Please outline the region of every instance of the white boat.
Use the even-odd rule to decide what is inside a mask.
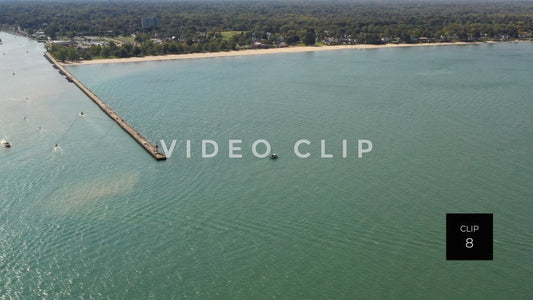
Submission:
[[[9,148],[11,147],[10,143],[4,139],[0,141],[0,144],[2,147]]]

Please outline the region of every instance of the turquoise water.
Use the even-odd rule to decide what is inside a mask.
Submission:
[[[0,32],[0,83],[0,137],[11,141],[12,149],[0,148],[0,296],[21,297],[200,298],[250,299],[255,298],[492,298],[529,298],[533,293],[532,251],[533,173],[533,87],[533,42],[399,49],[355,50],[106,65],[73,66],[68,69],[150,140],[178,140],[173,156],[164,162],[156,162],[72,84],[67,82],[42,56],[43,45]],[[494,261],[445,261],[445,215],[452,212],[490,212],[494,214]],[[256,159],[249,148],[256,139],[267,139],[280,160]],[[201,139],[217,140],[220,150],[214,159],[201,158]],[[309,139],[311,158],[301,159],[293,154],[293,144],[300,139]],[[242,139],[242,159],[228,159],[228,139]],[[357,159],[357,139],[372,140],[373,151]],[[320,139],[326,139],[326,151],[333,154],[333,159],[320,159]],[[341,140],[348,140],[348,158],[341,158]],[[192,140],[191,158],[185,157],[185,139]]]

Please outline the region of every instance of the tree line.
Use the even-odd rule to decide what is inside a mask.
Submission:
[[[0,24],[5,27],[17,28],[29,35],[42,31],[50,39],[72,39],[79,36],[118,37],[136,35],[136,41],[79,47],[57,45],[49,47],[52,53],[66,59],[74,58],[123,57],[177,53],[207,52],[233,50],[256,46],[275,47],[282,45],[323,43],[328,44],[377,44],[390,42],[417,43],[422,38],[426,41],[467,41],[487,39],[505,39],[530,38],[533,31],[533,3],[529,1],[521,2],[476,2],[472,3],[450,2],[349,2],[337,1],[333,3],[324,1],[208,1],[182,2],[112,1],[4,1],[0,3]],[[153,18],[159,21],[157,26],[142,27],[141,18]],[[229,37],[223,33],[233,33]]]

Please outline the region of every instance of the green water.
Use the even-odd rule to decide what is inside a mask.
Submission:
[[[0,148],[0,296],[19,298],[45,297],[242,299],[291,298],[309,299],[400,298],[528,298],[532,297],[533,195],[533,100],[533,43],[338,51],[106,65],[73,66],[68,69],[150,140],[178,140],[171,159],[158,163],[69,82],[42,57],[43,45],[0,32],[0,83],[0,137],[11,141],[12,149]],[[445,261],[445,214],[454,212],[489,212],[494,214],[494,261]],[[250,145],[257,139],[267,139],[280,158],[275,161],[253,157]],[[217,140],[220,150],[214,159],[201,158],[201,139]],[[292,147],[298,139],[309,139],[309,159],[295,157]],[[228,159],[228,139],[242,139],[242,159]],[[357,159],[357,139],[372,140],[373,151]],[[333,154],[333,159],[320,159],[321,140],[326,139],[326,152]],[[348,142],[348,158],[342,158],[342,139]],[[191,140],[191,158],[185,158],[186,139]]]

